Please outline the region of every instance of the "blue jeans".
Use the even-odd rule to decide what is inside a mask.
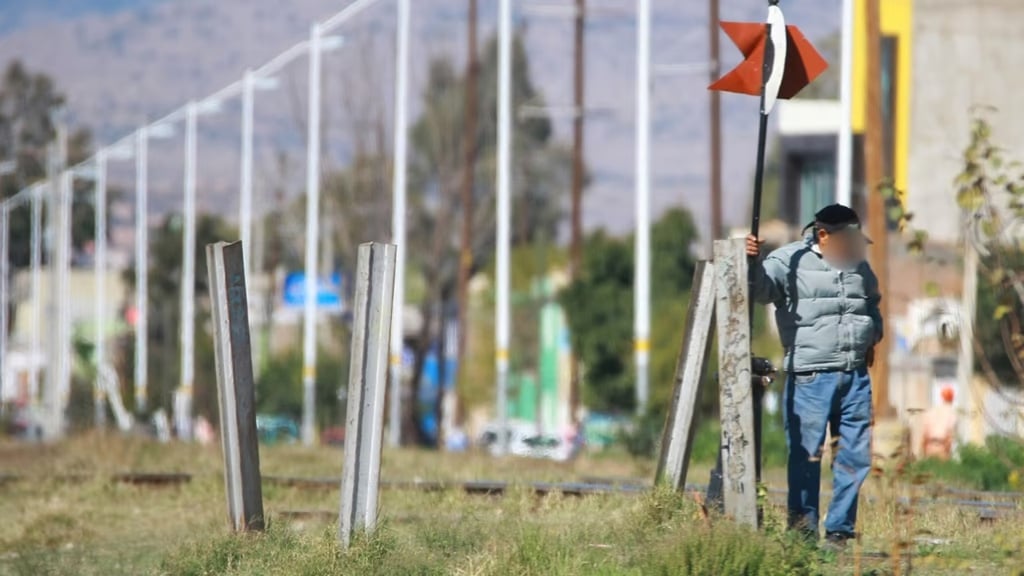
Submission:
[[[788,451],[788,500],[789,526],[817,538],[822,453],[827,429],[831,429],[834,443],[838,437],[838,451],[833,453],[833,494],[825,525],[826,533],[853,534],[856,522],[859,489],[869,473],[871,460],[871,382],[866,368],[845,372],[841,371],[788,375],[785,390],[784,407]]]

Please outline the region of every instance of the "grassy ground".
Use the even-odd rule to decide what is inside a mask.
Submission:
[[[982,525],[976,511],[933,505],[899,509],[890,497],[911,487],[891,488],[874,479],[867,488],[872,500],[862,506],[863,551],[831,555],[807,547],[781,531],[781,514],[777,506],[768,506],[765,531],[753,534],[721,519],[708,519],[690,497],[661,492],[642,495],[606,495],[581,498],[555,495],[539,498],[522,488],[500,497],[469,496],[456,492],[429,493],[389,490],[381,495],[382,525],[373,537],[360,539],[347,553],[335,544],[338,489],[313,490],[264,485],[264,501],[270,524],[266,535],[234,536],[228,534],[218,448],[156,444],[140,441],[88,437],[50,448],[0,443],[0,473],[21,474],[30,479],[0,484],[0,574],[24,575],[201,574],[259,575],[400,574],[533,575],[616,574],[732,575],[854,574],[859,564],[863,574],[892,574],[893,561],[876,556],[905,539],[915,574],[1020,574],[1024,561],[1024,518],[1016,514]],[[414,452],[386,453],[383,477],[396,480],[498,479],[565,481],[595,477],[652,477],[651,462],[612,458],[587,459],[571,464]],[[339,477],[341,453],[330,449],[307,450],[285,447],[262,450],[263,472],[269,475]],[[179,487],[157,488],[112,484],[108,474],[127,471],[191,471],[193,482]],[[698,468],[692,475],[695,481],[705,481],[708,470]]]

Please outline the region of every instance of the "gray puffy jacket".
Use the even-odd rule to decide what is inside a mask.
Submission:
[[[793,373],[824,371],[846,371],[861,368],[866,364],[866,354],[883,336],[883,322],[878,305],[881,299],[877,278],[866,261],[851,270],[842,270],[832,267],[814,248],[811,235],[775,250],[754,267],[755,285],[752,297],[760,303],[775,303],[777,324],[786,354],[784,368]]]

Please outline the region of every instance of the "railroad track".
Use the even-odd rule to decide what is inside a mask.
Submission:
[[[614,479],[587,478],[576,482],[531,482],[486,480],[462,481],[382,480],[380,488],[388,490],[435,492],[460,491],[468,495],[500,496],[510,491],[525,490],[541,497],[553,494],[578,497],[606,494],[640,495],[652,489],[652,483],[634,479]],[[977,510],[981,520],[986,521],[1010,514],[1024,512],[1024,492],[987,492],[949,488],[930,491],[930,495],[914,498],[914,505],[943,505],[968,510]],[[123,472],[107,476],[109,483],[155,488],[181,486],[191,482],[194,474],[177,472]],[[301,477],[266,475],[261,478],[265,484],[308,490],[339,490],[341,477]],[[45,477],[35,475],[0,473],[0,487],[20,482],[46,480],[64,483],[79,483],[103,478],[95,474],[68,474]],[[770,486],[767,494],[775,501],[785,498],[786,489]],[[685,489],[687,493],[706,494],[706,485],[688,483]],[[897,502],[907,505],[911,503],[910,499],[901,496]],[[868,496],[869,503],[876,498]]]

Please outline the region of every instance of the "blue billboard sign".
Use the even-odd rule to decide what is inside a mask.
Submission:
[[[342,277],[340,273],[335,273],[328,277],[322,277],[317,280],[317,308],[341,311],[343,307]],[[303,272],[288,274],[285,279],[283,293],[283,304],[290,308],[301,308],[305,305],[306,277]]]

